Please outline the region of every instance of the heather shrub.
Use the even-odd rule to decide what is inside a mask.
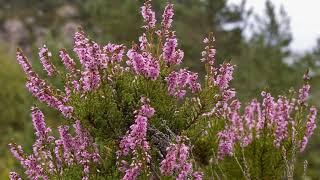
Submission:
[[[20,175],[29,179],[187,179],[234,179],[235,177],[243,179],[279,179],[284,178],[293,179],[296,165],[303,164],[295,161],[297,154],[304,151],[316,125],[317,109],[308,105],[307,101],[310,89],[308,72],[304,75],[302,87],[296,91],[290,89],[286,95],[275,97],[265,91],[247,104],[241,104],[231,83],[235,66],[228,62],[217,64],[216,59],[215,39],[211,32],[203,41],[202,59],[198,61],[205,67],[206,76],[202,81],[198,78],[198,74],[180,66],[184,56],[184,51],[179,49],[178,40],[172,28],[174,9],[174,5],[169,2],[165,8],[161,20],[158,24],[150,1],[146,1],[140,10],[144,21],[143,27],[144,32],[131,47],[109,42],[105,45],[100,45],[88,37],[82,29],[75,33],[73,53],[65,49],[60,50],[58,54],[65,69],[63,70],[54,65],[53,55],[45,45],[39,49],[39,59],[49,79],[45,80],[34,70],[22,50],[17,50],[17,60],[27,77],[26,87],[40,102],[60,112],[65,122],[54,131],[46,125],[44,115],[38,107],[32,107],[31,111],[36,140],[30,153],[25,153],[22,147],[14,142],[9,145],[13,156],[20,162],[25,172],[10,172],[10,179],[19,179]],[[55,88],[50,81],[60,80],[64,88]]]

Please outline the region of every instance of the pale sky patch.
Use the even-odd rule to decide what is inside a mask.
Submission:
[[[302,52],[308,51],[313,48],[316,44],[316,39],[320,37],[320,0],[307,0],[303,1],[299,0],[271,0],[276,7],[278,12],[282,4],[287,13],[290,18],[291,31],[293,35],[293,41],[291,45],[291,49],[295,51]],[[247,8],[252,7],[254,8],[254,12],[260,15],[264,13],[265,4],[265,0],[247,0]],[[239,4],[242,0],[229,0],[229,3],[234,3]]]

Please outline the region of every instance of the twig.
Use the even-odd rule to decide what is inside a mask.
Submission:
[[[250,179],[247,175],[245,171],[242,166],[238,160],[239,159],[235,156],[237,155],[234,155],[234,158],[236,161],[244,176],[246,180],[250,180]]]
[[[244,163],[245,171],[249,179],[251,179],[250,172],[249,174],[250,171],[246,160],[244,152],[244,148],[242,146],[241,148],[243,161]]]

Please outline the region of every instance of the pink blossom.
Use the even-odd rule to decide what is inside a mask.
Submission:
[[[143,27],[146,29],[151,29],[155,28],[156,21],[155,17],[155,13],[152,9],[150,1],[151,0],[147,0],[144,4],[145,5],[141,7],[141,13],[144,20],[145,24]]]
[[[160,66],[158,61],[154,58],[153,58],[151,54],[145,52],[141,54],[136,51],[138,50],[132,49],[127,52],[127,55],[129,59],[127,62],[128,65],[133,69],[135,73],[139,75],[143,75],[144,77],[149,78],[152,80],[156,80],[160,73]]]
[[[33,179],[41,179],[48,180],[48,176],[46,175],[44,170],[42,166],[39,164],[34,156],[35,155],[29,155],[22,163],[22,165],[25,169],[26,170],[25,173],[28,177],[28,178]]]
[[[67,126],[61,126],[57,128],[59,129],[58,130],[60,135],[60,139],[56,141],[56,144],[59,144],[61,141],[61,143],[63,150],[63,158],[65,162],[67,162],[68,165],[72,165],[72,164],[74,160],[72,156],[73,148],[74,144],[73,143],[73,139],[71,135],[71,134],[68,133],[69,127]]]
[[[303,85],[301,89],[299,89],[298,100],[299,103],[303,103],[306,102],[307,98],[309,97],[310,89],[310,85],[307,83]]]
[[[194,180],[202,180],[204,174],[203,173],[203,172],[196,171],[198,172],[194,172],[193,175]]]
[[[262,113],[265,118],[268,121],[269,125],[268,123],[269,127],[273,122],[273,120],[275,116],[275,109],[276,103],[274,102],[274,98],[272,97],[270,93],[262,92],[261,94],[263,98],[262,106],[263,110]],[[261,125],[265,123],[261,123],[260,127]]]
[[[213,45],[214,41],[215,41],[214,37],[208,36],[210,37],[206,37],[203,41],[206,45],[205,50],[201,52],[202,57],[201,62],[203,62],[209,65],[209,66],[213,66],[215,61],[216,51],[216,50]]]
[[[33,122],[37,138],[33,146],[33,153],[27,156],[23,151],[21,146],[18,146],[14,144],[9,144],[10,150],[15,158],[20,161],[21,165],[25,169],[25,173],[29,179],[48,179],[48,176],[58,173],[62,176],[63,168],[67,168],[76,164],[77,165],[83,166],[84,178],[89,178],[89,164],[98,163],[100,159],[98,148],[92,141],[92,139],[87,131],[81,127],[80,122],[77,120],[74,126],[76,135],[74,137],[68,132],[69,128],[68,126],[60,126],[59,129],[60,138],[54,142],[54,137],[47,134],[52,130],[46,127],[43,114],[38,108],[33,108],[32,113]],[[42,140],[46,138],[46,142]]]
[[[218,157],[219,159],[223,159],[226,156],[231,156],[233,155],[234,145],[236,141],[236,136],[235,132],[231,129],[226,129],[218,133],[219,140],[218,149]]]
[[[142,168],[138,165],[135,165],[131,167],[127,169],[126,169],[124,177],[121,179],[126,180],[136,180],[140,173],[141,169]]]
[[[172,145],[168,147],[166,151],[166,155],[165,159],[162,160],[160,164],[161,164],[160,168],[161,174],[169,176],[172,175],[174,171],[177,166],[177,162],[176,161],[178,153],[178,146],[172,144]]]
[[[134,156],[130,167],[126,166],[127,162],[123,160],[122,164],[125,166],[118,168],[123,170],[125,173],[123,179],[136,179],[140,172],[143,168],[141,163],[150,162],[150,158],[149,151],[150,149],[148,141],[146,140],[147,132],[148,118],[151,118],[154,114],[155,110],[149,105],[149,100],[143,97],[142,96],[141,101],[142,105],[138,111],[136,112],[135,121],[130,127],[130,129],[126,134],[121,140],[119,144],[120,148],[117,152],[117,158],[119,159],[126,156],[130,155]]]
[[[59,55],[63,64],[64,64],[65,68],[70,72],[74,72],[76,69],[76,64],[75,62],[69,55],[66,51],[67,50],[62,49],[64,50],[60,50]]]
[[[176,97],[182,100],[186,93],[186,88],[190,89],[192,93],[193,92],[194,93],[200,90],[201,89],[201,85],[197,82],[198,74],[196,73],[194,73],[185,69],[181,69],[178,71],[174,71],[169,74],[165,79],[167,83],[169,96],[170,95]]]
[[[182,137],[178,136],[176,139],[177,143],[175,145],[174,143],[170,145],[167,149],[166,153],[166,157],[162,160],[160,164],[160,168],[161,174],[166,176],[170,176],[174,175],[174,172],[177,172],[177,176],[176,179],[181,180],[187,179],[191,177],[193,175],[197,175],[198,179],[202,179],[202,176],[200,177],[201,172],[196,172],[198,173],[193,174],[192,164],[190,161],[190,151],[189,147],[183,142],[186,140],[186,137]]]
[[[48,76],[53,76],[56,72],[55,68],[51,61],[52,54],[51,53],[46,46],[45,44],[42,48],[39,48],[39,55],[40,61],[45,71],[47,72]]]
[[[276,111],[275,116],[273,121],[275,124],[275,129],[276,127],[274,134],[275,138],[274,142],[276,147],[280,147],[281,143],[287,136],[287,127],[289,123],[290,118],[290,114],[293,108],[287,99],[283,97],[279,97],[279,98],[276,105]]]
[[[16,145],[16,144],[11,143],[7,146],[9,146],[11,154],[12,154],[14,158],[15,158],[21,162],[23,162],[25,158],[24,156],[25,156],[24,152],[21,146],[20,145]]]
[[[229,88],[229,84],[230,82],[233,78],[234,65],[233,65],[229,63],[223,63],[220,67],[217,73],[218,73],[216,77],[213,80],[213,84],[218,87],[221,91],[226,89]]]
[[[95,90],[99,87],[101,82],[101,78],[99,72],[95,70],[95,71],[86,70],[82,72],[80,81],[82,86],[82,90],[85,92],[89,92]]]
[[[305,149],[309,139],[313,134],[314,131],[316,127],[316,123],[317,109],[315,107],[311,107],[310,110],[308,117],[308,119],[306,125],[306,130],[303,138],[301,142],[300,143],[300,152],[303,152]]]
[[[176,37],[172,36],[174,37],[170,37],[166,38],[163,48],[162,52],[163,51],[162,55],[165,62],[169,65],[174,65],[179,64],[181,63],[184,56],[184,52],[182,50],[178,49],[176,49],[177,47],[178,46]]]
[[[84,65],[86,64],[87,58],[87,48],[89,45],[89,39],[88,39],[83,31],[79,31],[75,33],[74,38],[74,51],[77,55],[79,59],[81,64]]]
[[[162,20],[161,24],[162,28],[166,31],[170,29],[172,25],[173,20],[172,19],[174,15],[174,8],[172,3],[168,3],[166,6],[162,16]]]
[[[125,50],[126,47],[123,45],[122,44],[120,45],[109,43],[107,45],[103,47],[103,52],[105,53],[107,62],[116,63],[116,62],[119,63],[123,60],[123,58]]]
[[[26,56],[24,56],[23,52],[19,49],[18,49],[16,54],[16,58],[18,62],[27,76],[31,76],[34,72],[33,73],[32,69],[31,65]]]
[[[41,141],[47,141],[49,137],[48,138],[48,133],[51,132],[51,129],[46,127],[46,125],[43,113],[41,112],[39,108],[35,107],[34,106],[31,110],[32,114],[32,118],[33,124],[35,131],[36,137]]]
[[[15,172],[10,172],[9,176],[10,180],[22,180],[20,176],[20,175]]]
[[[143,35],[139,37],[140,46],[139,44],[140,48],[140,50],[143,51],[147,52],[145,51],[149,50],[147,49],[150,44],[149,44],[145,33],[143,33]]]

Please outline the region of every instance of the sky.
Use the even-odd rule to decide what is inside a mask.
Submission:
[[[304,52],[309,50],[313,48],[316,44],[316,40],[319,36],[320,39],[320,0],[307,0],[303,1],[299,0],[271,0],[277,8],[277,12],[282,4],[287,13],[290,18],[291,31],[293,35],[293,41],[291,45],[291,49],[298,52]],[[262,15],[264,11],[265,1],[267,0],[247,0],[247,7],[250,8],[250,7],[254,8],[254,12],[258,14]],[[238,4],[243,0],[229,0],[229,3],[236,3]]]

